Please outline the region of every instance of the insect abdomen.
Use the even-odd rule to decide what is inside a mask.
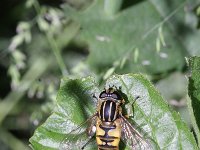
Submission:
[[[97,127],[96,134],[96,139],[98,147],[98,150],[117,150],[119,149],[119,145],[121,134],[121,129],[120,120],[118,119],[113,122],[114,123],[106,124],[102,123],[101,119],[97,121],[96,129]]]
[[[116,120],[117,116],[117,111],[118,113],[117,108],[117,106],[115,102],[108,100],[103,102],[102,102],[99,112],[99,116],[101,120],[101,121],[108,122],[114,122],[112,121]]]

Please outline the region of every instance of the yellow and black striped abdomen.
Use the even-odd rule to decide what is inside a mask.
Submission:
[[[96,129],[96,139],[98,147],[98,150],[117,150],[119,149],[119,145],[121,134],[121,128],[120,121],[121,120],[117,119],[113,122],[106,123],[101,121],[100,119],[97,120]]]
[[[117,104],[114,102],[110,100],[108,100],[103,102],[102,101],[99,112],[98,112],[99,114],[99,118],[102,120],[100,121],[109,122],[113,122],[115,119],[116,121],[116,119],[118,115]]]

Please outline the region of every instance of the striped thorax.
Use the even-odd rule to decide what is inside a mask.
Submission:
[[[115,121],[118,115],[118,109],[119,107],[117,103],[110,100],[106,100],[108,101],[103,101],[100,106],[100,110],[98,112],[100,120],[104,122],[111,122]]]

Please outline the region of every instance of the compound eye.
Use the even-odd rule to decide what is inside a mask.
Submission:
[[[117,92],[115,92],[117,91],[113,92],[112,97],[113,98],[117,100],[122,100],[123,99],[121,95]]]
[[[99,96],[99,98],[103,98],[107,97],[107,93],[104,92],[106,91],[102,92]]]
[[[118,98],[117,94],[111,94],[111,97],[114,99],[118,99]]]

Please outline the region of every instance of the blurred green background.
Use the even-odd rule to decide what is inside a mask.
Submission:
[[[123,0],[16,0],[1,0],[0,5],[0,15],[1,20],[0,29],[0,150],[15,149],[29,149],[28,142],[37,126],[44,122],[46,118],[50,115],[55,105],[56,95],[60,83],[60,79],[64,76],[72,78],[84,77],[90,75],[95,77],[97,82],[103,88],[105,80],[112,74],[139,73],[145,74],[154,84],[161,93],[164,98],[175,110],[179,111],[183,119],[190,125],[190,120],[186,105],[187,91],[187,80],[186,76],[190,73],[187,66],[187,61],[186,57],[200,55],[200,49],[199,43],[200,35],[200,0],[137,0],[133,1]]]

